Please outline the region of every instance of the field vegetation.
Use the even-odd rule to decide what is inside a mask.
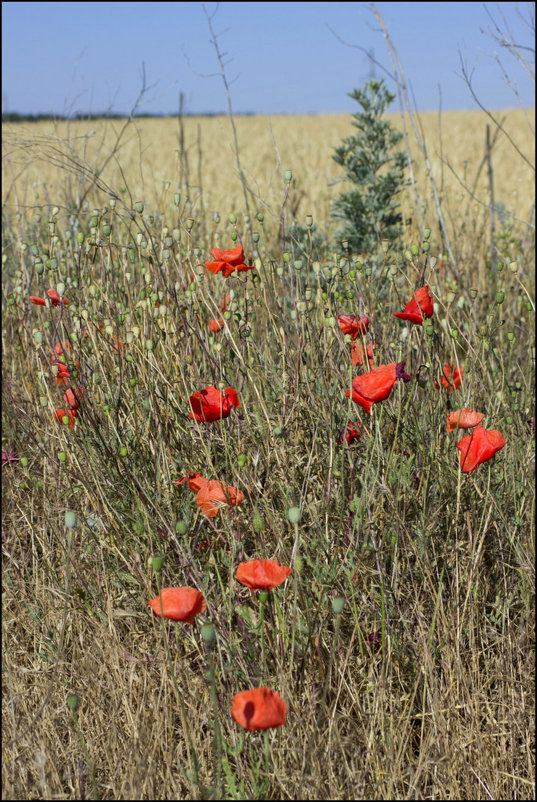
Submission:
[[[403,222],[400,251],[379,240],[377,253],[356,253],[336,237],[331,204],[348,187],[331,156],[350,129],[348,116],[232,118],[218,118],[6,124],[4,128],[2,285],[3,797],[13,799],[301,799],[532,799],[535,793],[534,616],[535,283],[532,110],[504,110],[491,119],[481,112],[420,114],[425,155],[407,125],[409,181],[400,199]],[[467,406],[484,414],[483,427],[500,432],[506,445],[468,473],[456,444],[473,431],[447,431],[446,416]],[[269,686],[287,705],[284,725],[249,732],[229,714],[236,693]],[[370,346],[376,366],[401,364],[408,377],[368,411],[352,399],[353,380],[368,373],[364,351]],[[159,617],[148,604],[166,587],[196,588],[206,600],[191,623]],[[291,571],[273,590],[252,590],[236,577],[239,562],[274,559]],[[194,394],[212,386],[227,393],[226,417],[196,420]],[[428,286],[433,306],[418,322],[396,318],[420,287]],[[200,478],[229,486],[214,509],[200,498]],[[341,315],[367,316],[368,324],[345,333]],[[238,261],[210,250],[240,252],[247,270],[237,270]],[[205,263],[231,265],[231,275],[208,269]],[[401,131],[401,116],[386,116]]]

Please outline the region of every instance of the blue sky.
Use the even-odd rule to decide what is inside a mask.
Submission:
[[[129,112],[141,87],[141,66],[144,61],[147,85],[154,85],[141,112],[177,114],[179,93],[183,93],[186,113],[225,112],[227,102],[219,67],[201,2],[69,2],[3,2],[2,7],[2,111],[26,113]],[[357,104],[346,95],[374,74],[367,52],[388,69],[390,65],[385,43],[368,3],[336,2],[220,2],[212,22],[225,54],[234,113],[298,113],[354,112]],[[473,75],[474,86],[481,103],[494,110],[518,105],[493,57],[497,51],[511,80],[515,80],[524,105],[534,107],[534,85],[510,54],[484,32],[495,28],[487,11],[501,24],[502,15],[518,44],[533,47],[533,35],[524,22],[534,15],[534,3],[420,2],[377,2],[414,93],[418,111],[437,110],[441,91],[443,110],[477,108],[461,76],[459,49]],[[209,14],[217,8],[215,3],[205,4]],[[385,75],[378,66],[374,67],[375,78]]]

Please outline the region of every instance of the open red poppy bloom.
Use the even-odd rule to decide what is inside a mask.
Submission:
[[[66,307],[69,303],[65,297],[60,298],[58,292],[54,289],[50,289],[46,291],[51,301],[52,305],[56,306],[62,302]],[[44,298],[33,296],[28,297],[33,304],[45,306],[46,302]]]
[[[76,409],[67,408],[69,409],[59,409],[55,410],[55,414],[59,422],[63,424],[63,417],[67,416],[69,420],[68,421],[70,428],[72,428],[75,420],[76,414]]]
[[[448,434],[457,428],[464,429],[472,428],[478,425],[484,419],[484,414],[476,411],[470,408],[465,408],[451,412],[448,416],[446,420]]]
[[[210,517],[215,517],[221,508],[228,506],[237,506],[241,504],[245,497],[243,491],[216,480],[208,480],[204,478],[198,473],[191,473],[186,477],[174,481],[173,484],[178,485],[188,480],[190,489],[197,493],[196,502],[205,516]]]
[[[64,400],[67,405],[72,409],[78,409],[83,399],[84,389],[80,387],[81,388],[69,388],[64,394]]]
[[[199,392],[197,392],[190,397],[190,404],[191,408],[190,417],[199,422],[212,422],[223,418],[227,418],[230,414],[232,406],[240,407],[237,391],[229,387],[225,389],[223,393],[212,385]]]
[[[224,320],[221,318],[217,319],[213,319],[209,320],[208,326],[211,332],[216,333],[220,331],[224,326]]]
[[[395,316],[401,319],[406,320],[418,325],[422,325],[424,317],[428,318],[432,317],[434,311],[433,304],[433,299],[429,292],[428,286],[426,285],[415,292],[410,302],[406,304],[404,311],[399,313],[394,313]]]
[[[292,574],[292,570],[289,567],[280,565],[276,560],[271,560],[257,559],[239,563],[236,573],[236,577],[238,581],[253,590],[268,590],[276,587],[285,581],[288,576]]]
[[[405,361],[379,366],[368,373],[354,378],[352,382],[352,400],[359,405],[370,415],[372,405],[388,398],[396,381],[400,378],[406,382],[410,380],[410,376],[404,372]],[[348,388],[345,395],[349,398],[350,392]]]
[[[479,424],[472,433],[466,436],[457,444],[457,448],[461,453],[460,460],[461,470],[466,473],[473,471],[477,466],[493,457],[495,453],[503,448],[505,444],[505,439],[501,433],[497,430],[488,430]]]
[[[162,600],[162,608],[164,617],[171,620],[193,623],[194,619],[197,614],[205,612],[207,607],[206,602],[203,596],[198,590],[188,587],[174,587],[170,588],[163,588],[159,596],[148,602],[157,616],[161,617],[161,598]]]
[[[351,335],[353,341],[356,340],[359,335],[365,335],[369,328],[369,319],[367,316],[343,315],[338,315],[338,324],[344,335],[348,334]]]
[[[367,346],[367,350],[364,354],[364,348],[361,342],[353,342],[351,345],[351,355],[352,363],[355,367],[366,363],[366,356],[370,369],[373,369],[374,363],[374,352],[376,348],[376,343],[372,343]]]
[[[440,384],[435,380],[434,384],[436,389],[440,389],[440,385],[441,384],[446,389],[449,394],[453,393],[454,389],[458,389],[460,387],[463,377],[464,372],[462,366],[458,368],[454,369],[454,365],[446,363],[443,367],[443,376],[440,381]]]
[[[266,687],[262,687],[236,693],[232,701],[231,714],[236,723],[248,731],[269,729],[284,725],[286,720],[287,706],[283,699],[275,692]]]
[[[211,249],[211,254],[215,260],[214,262],[206,262],[205,267],[214,274],[221,272],[225,279],[235,271],[241,272],[254,269],[254,266],[248,266],[244,264],[244,253],[243,246],[240,245],[235,248],[227,250],[222,250],[218,248]]]
[[[347,425],[346,429],[342,430],[338,438],[338,444],[343,444],[343,439],[344,437],[349,445],[350,445],[361,436],[362,430],[362,424],[358,421],[355,423],[349,421]]]

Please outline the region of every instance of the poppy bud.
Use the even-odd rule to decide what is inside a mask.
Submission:
[[[213,643],[215,639],[216,635],[215,628],[212,623],[206,623],[201,628],[201,635],[206,644],[209,645]]]
[[[288,517],[289,521],[293,524],[299,524],[301,517],[301,511],[299,507],[292,507],[288,509]]]
[[[345,600],[343,597],[337,597],[332,600],[332,606],[333,612],[337,615],[341,614],[344,608]]]
[[[69,529],[73,529],[76,525],[76,512],[67,510],[65,513],[65,526]]]
[[[176,522],[176,529],[177,533],[181,535],[185,535],[188,531],[188,527],[187,523],[183,520]]]
[[[75,694],[70,694],[67,699],[67,703],[70,710],[75,713],[78,711],[79,705],[79,697]]]
[[[499,291],[496,295],[496,304],[501,305],[503,302],[505,297],[505,293],[503,291]]]
[[[310,214],[306,216],[306,226],[309,228],[311,228],[313,223],[313,218],[311,214]]]
[[[151,562],[153,570],[158,574],[161,572],[164,564],[164,558],[160,556],[156,556],[158,557],[152,557]]]
[[[139,214],[143,213],[144,208],[144,204],[141,202],[136,202],[135,205],[135,209]]]
[[[284,174],[284,178],[287,184],[288,183],[289,184],[291,182],[292,178],[292,171],[290,170],[286,170]]]

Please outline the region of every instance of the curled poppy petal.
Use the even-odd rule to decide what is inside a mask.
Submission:
[[[494,454],[505,446],[505,437],[497,430],[487,430],[479,423],[474,431],[462,439],[457,445],[457,449],[461,452],[460,461],[461,471],[468,473],[476,469],[478,465],[490,459]]]
[[[68,421],[70,428],[72,428],[75,420],[76,414],[76,410],[69,408],[67,409],[59,409],[55,410],[55,414],[59,422],[63,423],[64,416],[67,416],[69,420]]]
[[[432,295],[430,295],[428,286],[426,285],[415,292],[410,302],[406,304],[404,311],[393,314],[398,318],[409,321],[417,325],[422,325],[424,317],[428,318],[432,317],[434,311]]]
[[[275,692],[266,687],[261,687],[236,693],[232,701],[231,714],[236,723],[248,731],[259,730],[264,730],[281,726],[286,723],[287,706],[283,699]]]
[[[70,408],[75,409],[79,408],[83,399],[84,392],[84,388],[78,387],[80,388],[70,388],[65,392],[63,397],[65,402]]]
[[[367,373],[354,378],[352,382],[352,400],[359,405],[370,415],[373,404],[386,400],[389,396],[397,379],[400,378],[407,382],[410,378],[403,370],[405,363],[404,361],[399,363],[392,363],[388,365],[381,365]],[[350,397],[350,389],[347,389],[346,396]]]
[[[459,388],[463,379],[464,372],[462,366],[454,369],[454,365],[450,363],[446,363],[443,367],[443,375],[440,380],[440,384],[436,379],[434,383],[436,389],[440,389],[441,384],[446,389],[449,394],[453,393],[455,389]]]
[[[361,342],[353,342],[351,345],[351,359],[354,366],[365,364],[366,358],[371,370],[374,366],[374,354],[376,347],[376,343],[372,343],[367,346],[367,350],[364,354],[364,348]]]
[[[164,617],[171,620],[193,623],[194,619],[197,614],[205,612],[207,607],[206,602],[203,596],[198,590],[188,587],[173,587],[171,588],[163,588],[159,596],[148,602],[149,605],[158,616],[161,617],[161,599],[162,601],[162,609]]]
[[[350,445],[361,436],[362,430],[362,424],[358,421],[355,423],[349,421],[346,428],[341,431],[338,438],[338,444],[342,444],[344,437],[349,445]]]
[[[292,570],[289,567],[281,565],[275,560],[270,560],[258,559],[239,563],[236,573],[236,577],[238,581],[253,590],[269,590],[283,583],[288,576],[292,574]]]
[[[221,318],[217,319],[213,319],[209,320],[208,327],[211,332],[216,333],[220,331],[224,326],[224,320]]]
[[[44,298],[33,296],[29,296],[29,299],[33,304],[45,306],[46,302]]]
[[[343,315],[338,315],[338,323],[342,333],[351,335],[353,341],[356,340],[359,335],[365,335],[369,328],[369,319],[367,316]]]
[[[464,408],[452,412],[447,416],[446,423],[447,432],[453,432],[456,428],[465,429],[472,428],[479,424],[484,419],[484,414],[476,411],[470,408]]]

